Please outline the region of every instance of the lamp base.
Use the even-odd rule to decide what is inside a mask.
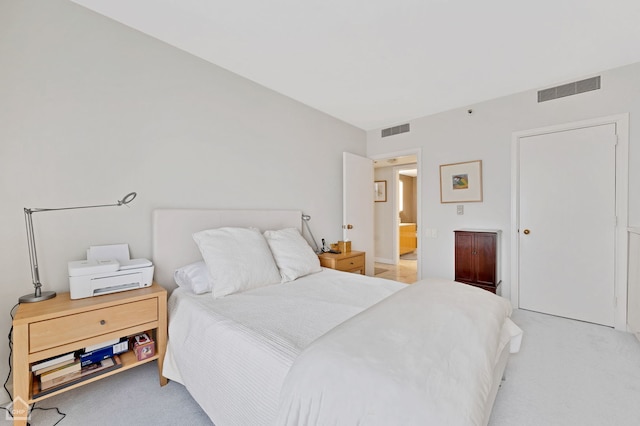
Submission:
[[[56,292],[52,291],[44,291],[46,292],[41,292],[41,296],[37,296],[33,293],[22,296],[19,299],[19,303],[31,303],[38,302],[50,299],[56,297]]]

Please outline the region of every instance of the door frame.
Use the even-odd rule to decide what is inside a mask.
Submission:
[[[392,168],[395,189],[394,194],[394,218],[396,222],[393,227],[393,238],[394,242],[393,259],[395,265],[398,265],[400,261],[400,237],[399,226],[400,222],[399,213],[399,202],[400,194],[399,190],[400,174],[401,171],[411,169],[417,169],[417,158],[415,163],[397,166]],[[418,183],[420,179],[419,170],[417,171],[416,188],[416,222],[418,219],[419,201]],[[417,243],[416,256],[417,256],[420,244],[418,240]]]
[[[617,137],[615,160],[616,188],[616,212],[614,286],[614,327],[618,330],[627,331],[627,295],[628,235],[627,231],[628,221],[628,179],[629,113],[615,115],[515,132],[512,134],[511,167],[511,280],[510,288],[511,301],[515,309],[519,307],[519,176],[520,139],[526,137],[595,126],[609,124],[615,124]]]
[[[417,197],[416,201],[417,205],[417,253],[417,261],[416,265],[417,273],[416,279],[420,280],[422,276],[422,265],[421,256],[423,244],[421,236],[422,230],[422,157],[422,148],[415,148],[407,150],[388,152],[367,157],[373,160],[381,160],[389,158],[414,155],[416,157],[417,181]],[[397,247],[399,242],[398,226],[395,226],[393,230],[393,237],[395,242]],[[396,247],[394,249],[394,258],[399,259],[399,249]],[[397,191],[394,191],[396,194],[394,202],[396,211],[398,202]],[[394,168],[393,174],[397,177],[398,171]]]

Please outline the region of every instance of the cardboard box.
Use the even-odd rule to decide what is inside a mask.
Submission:
[[[339,251],[343,253],[347,253],[351,252],[351,241],[338,241],[338,243]]]

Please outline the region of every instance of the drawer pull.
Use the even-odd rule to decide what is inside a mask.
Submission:
[[[106,321],[105,320],[101,320],[100,323],[101,325],[105,325],[106,323]]]

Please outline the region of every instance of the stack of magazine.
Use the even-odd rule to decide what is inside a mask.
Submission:
[[[128,350],[128,340],[124,338],[110,341],[89,347],[77,352],[72,352],[34,363],[31,368],[34,376],[33,385],[33,398],[37,398],[119,368],[122,364],[118,354]]]

